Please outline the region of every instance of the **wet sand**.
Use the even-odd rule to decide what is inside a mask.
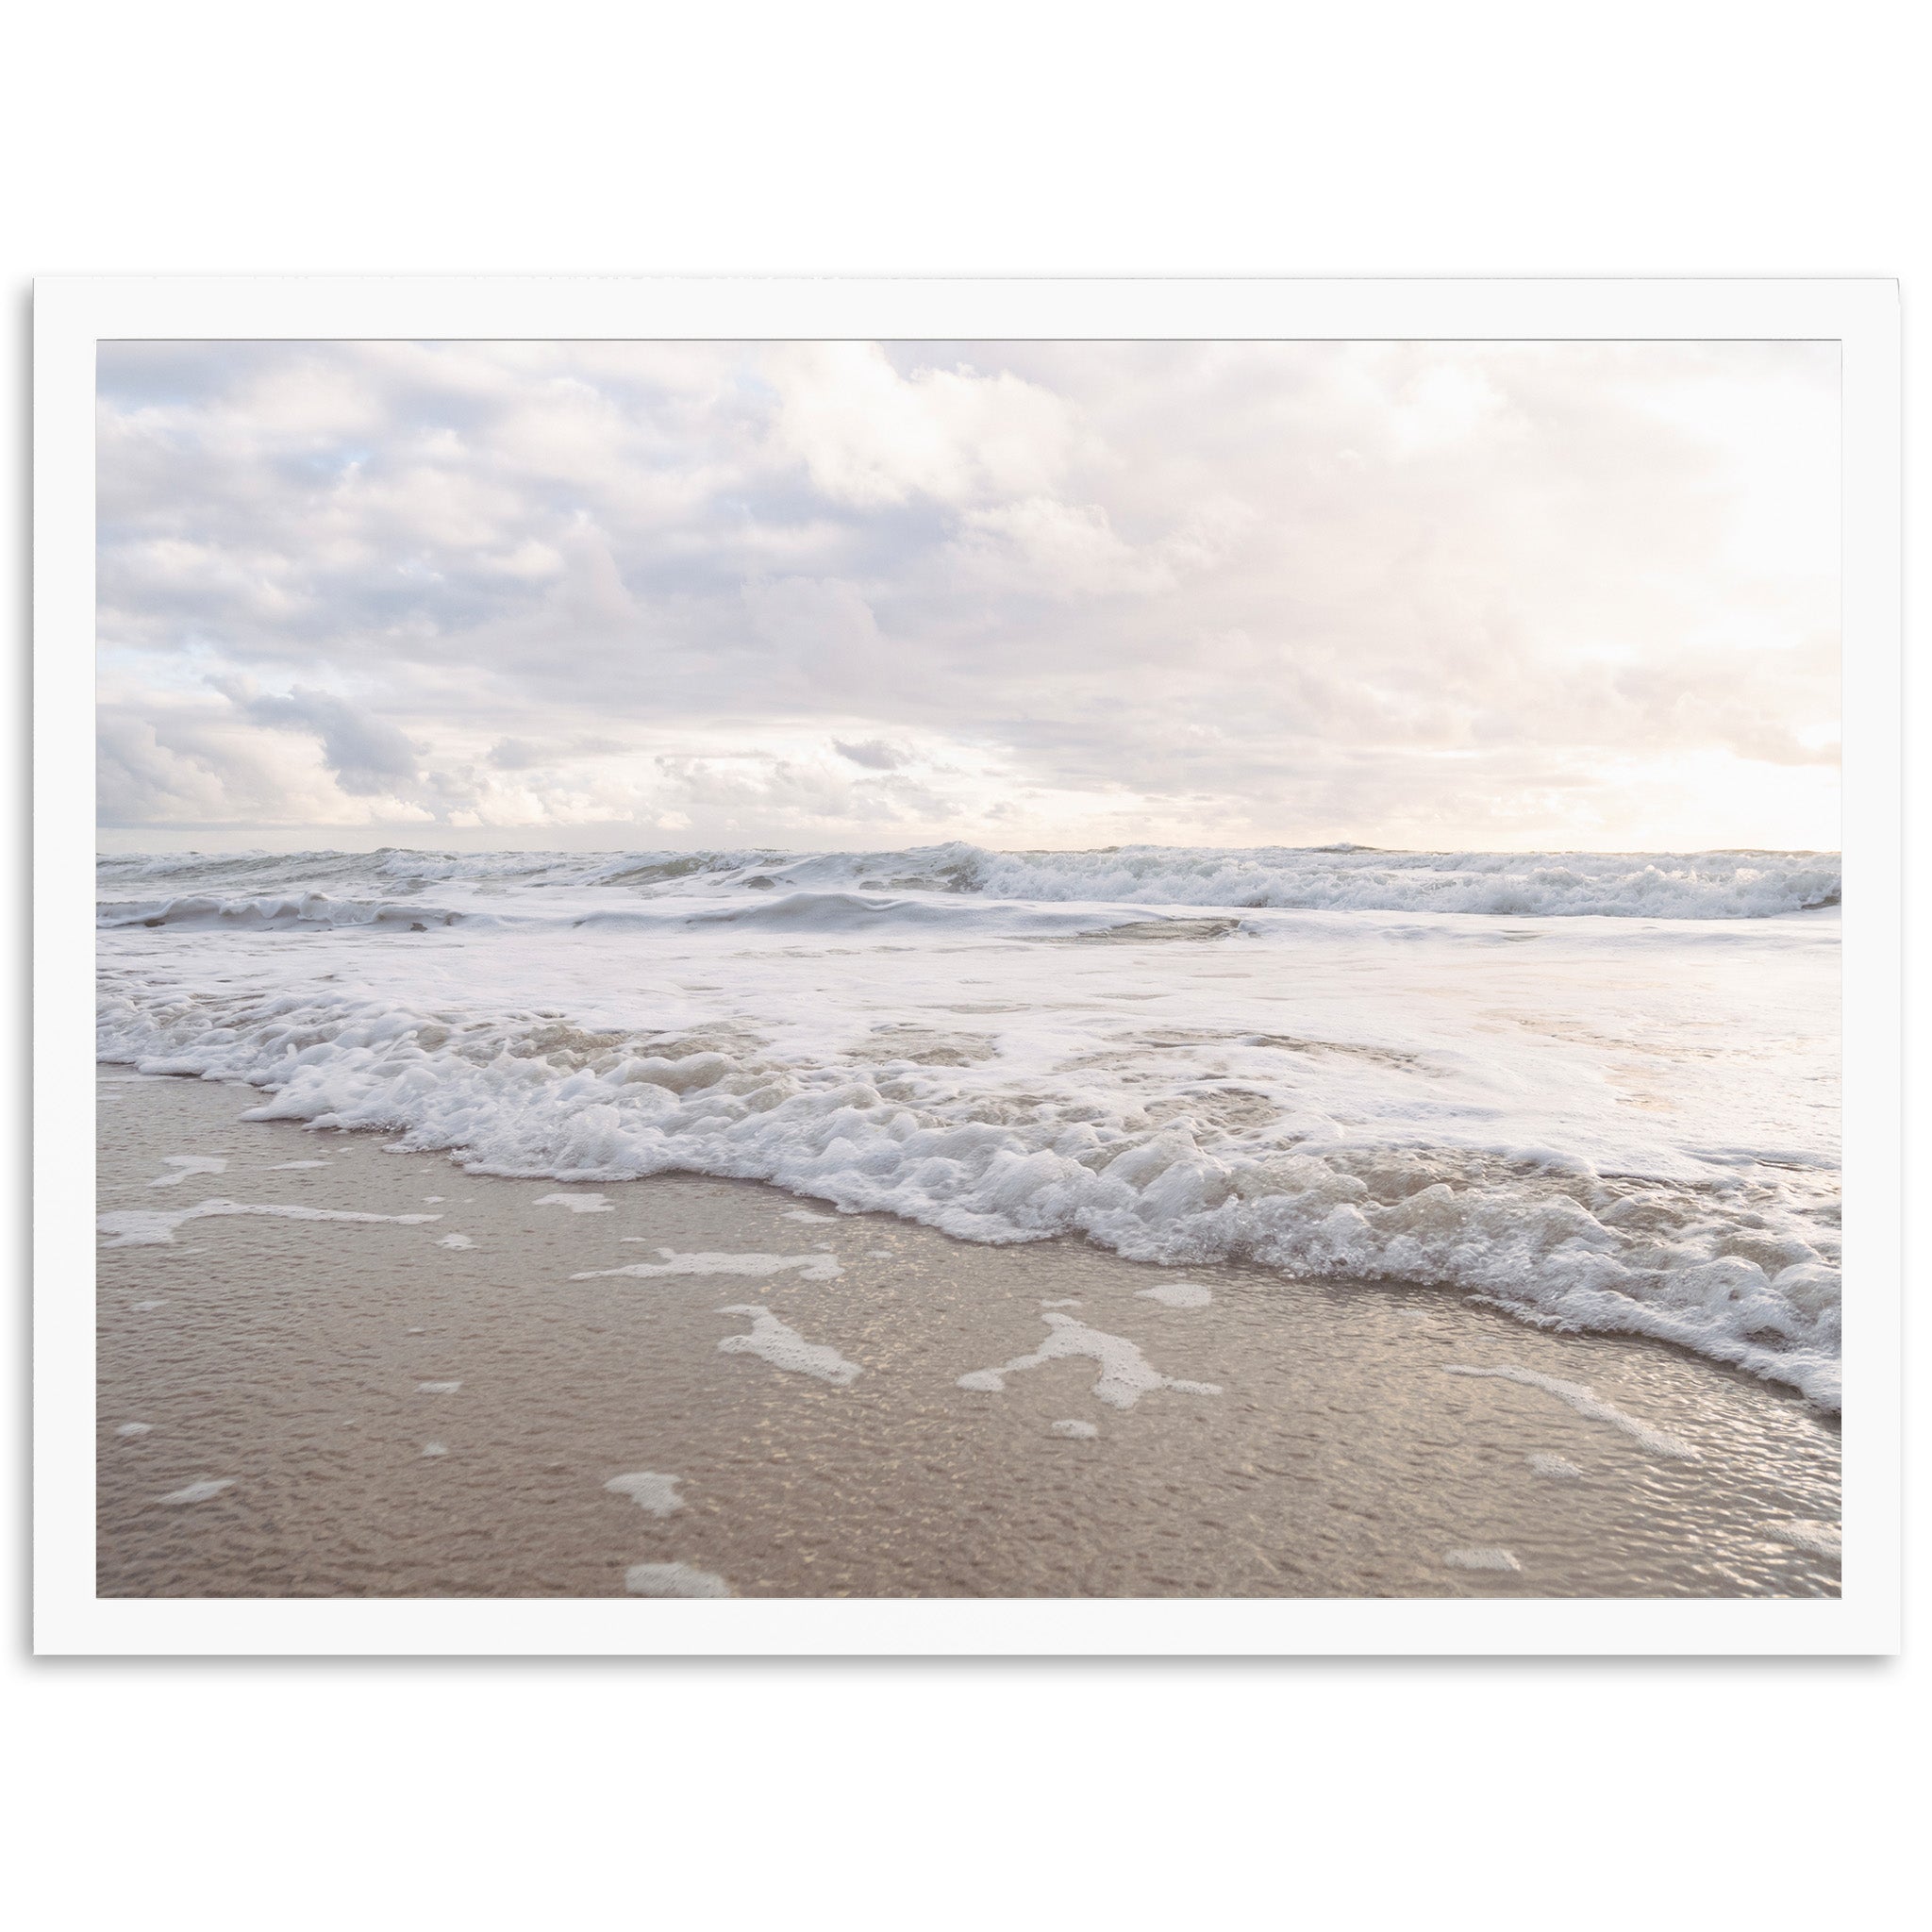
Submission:
[[[101,1069],[98,1207],[103,1215],[177,1216],[207,1202],[421,1219],[336,1220],[211,1211],[177,1221],[170,1240],[100,1244],[96,1587],[103,1596],[594,1596],[718,1591],[770,1596],[1836,1596],[1840,1467],[1838,1424],[1796,1396],[1648,1341],[1546,1334],[1450,1293],[1284,1279],[1260,1269],[1142,1267],[1077,1241],[984,1248],[882,1216],[845,1216],[761,1185],[679,1175],[591,1188],[471,1175],[442,1157],[389,1153],[380,1138],[241,1121],[250,1090]],[[1524,1379],[1447,1372],[1475,1367],[1587,1387],[1594,1403]],[[573,1277],[641,1264],[668,1272]]]

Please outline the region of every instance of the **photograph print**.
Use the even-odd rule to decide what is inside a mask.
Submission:
[[[97,1594],[102,1598],[621,1598],[649,1643],[655,1599],[1836,1598],[1840,1583],[1840,344],[1807,341],[115,341],[97,349]]]

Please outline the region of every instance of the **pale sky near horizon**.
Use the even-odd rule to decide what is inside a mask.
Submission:
[[[306,845],[892,848],[956,839],[997,846],[1318,843],[1511,850],[1838,846],[1839,358],[1835,344],[841,343],[123,343],[99,349],[99,839],[105,849]]]

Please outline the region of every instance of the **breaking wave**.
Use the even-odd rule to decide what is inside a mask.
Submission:
[[[892,1212],[981,1242],[1081,1235],[1134,1258],[1179,1265],[1241,1258],[1297,1274],[1421,1283],[1486,1298],[1536,1324],[1665,1338],[1837,1405],[1839,1374],[1836,974],[1840,860],[1830,854],[1411,854],[1347,848],[1003,853],[958,844],[879,853],[314,853],[103,858],[98,863],[99,1057],[258,1088],[263,1115],[388,1133],[490,1173],[608,1182],[677,1170],[765,1180],[845,1208]]]
[[[406,901],[438,887],[497,901],[581,890],[648,899],[762,893],[946,894],[1041,904],[1078,902],[1245,909],[1429,912],[1521,917],[1600,917],[1688,920],[1764,918],[1837,906],[1841,868],[1838,854],[1740,851],[1673,854],[1389,852],[1358,847],[1247,849],[1137,847],[1078,852],[1000,852],[956,844],[864,854],[760,851],[453,854],[386,848],[367,853],[123,856],[99,860],[97,884],[113,923],[169,916],[168,906],[208,900],[212,908],[270,904],[316,893],[358,904]],[[247,917],[215,910],[191,916]]]
[[[102,998],[97,1052],[146,1072],[242,1080],[268,1094],[249,1117],[385,1131],[408,1150],[450,1152],[475,1173],[608,1183],[676,1170],[768,1181],[848,1209],[891,1212],[985,1243],[1081,1234],[1131,1258],[1178,1265],[1241,1258],[1300,1274],[1422,1282],[1477,1294],[1541,1325],[1657,1336],[1796,1388],[1827,1407],[1838,1404],[1840,1305],[1834,1175],[1801,1154],[1736,1157],[1731,1169],[1671,1176],[1620,1173],[1553,1148],[1242,1128],[1204,1103],[1154,1119],[1135,1097],[1091,1079],[1028,1080],[1018,1093],[971,1081],[924,1038],[889,1029],[866,1054],[810,1061],[732,1032],[676,1040],[578,1024],[563,1013],[497,1017],[309,991],[243,998],[116,991]]]

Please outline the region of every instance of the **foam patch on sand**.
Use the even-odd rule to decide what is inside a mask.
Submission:
[[[1770,1539],[1792,1547],[1835,1559],[1841,1559],[1841,1524],[1811,1520],[1786,1520],[1766,1525],[1763,1532]]]
[[[453,1250],[471,1249],[475,1244],[471,1238],[459,1233],[452,1233],[439,1239],[435,1245]]]
[[[1083,1302],[1078,1298],[1058,1298],[1059,1299],[1042,1300],[1040,1305],[1042,1309],[1065,1308],[1081,1307]]]
[[[135,1312],[152,1312],[169,1305],[163,1298],[150,1298],[131,1304],[130,1308]]]
[[[1591,1389],[1515,1366],[1483,1367],[1457,1364],[1442,1365],[1442,1373],[1464,1376],[1500,1379],[1546,1391],[1587,1419],[1602,1422],[1622,1431],[1651,1453],[1679,1460],[1701,1460],[1700,1452],[1691,1445],[1618,1409],[1597,1397]]]
[[[445,1457],[448,1453],[447,1446],[439,1441],[432,1441],[425,1444],[421,1453],[423,1457],[430,1458]]]
[[[625,1587],[633,1594],[658,1598],[713,1599],[730,1597],[733,1592],[723,1577],[680,1562],[633,1565],[625,1572]]]
[[[1580,1479],[1584,1473],[1579,1467],[1561,1456],[1541,1451],[1530,1453],[1525,1459],[1536,1474],[1554,1479]]]
[[[818,1281],[835,1278],[844,1272],[836,1257],[828,1252],[784,1256],[753,1253],[683,1252],[661,1246],[656,1252],[664,1258],[656,1263],[640,1262],[608,1270],[582,1272],[570,1276],[574,1280],[625,1276],[645,1277],[722,1275],[764,1276],[796,1271],[802,1280]]]
[[[639,1507],[654,1516],[664,1517],[685,1507],[676,1492],[681,1477],[655,1473],[635,1473],[612,1477],[604,1486],[607,1491],[629,1496]]]
[[[272,1164],[263,1171],[274,1172],[323,1169],[332,1164],[326,1159],[303,1159]]]
[[[1055,1421],[1050,1426],[1049,1433],[1058,1438],[1079,1440],[1089,1440],[1097,1438],[1099,1434],[1098,1426],[1089,1422],[1075,1420]]]
[[[166,1156],[163,1162],[176,1171],[152,1179],[148,1185],[157,1188],[175,1185],[198,1174],[219,1174],[226,1171],[228,1160],[224,1156]]]
[[[565,1208],[575,1214],[614,1212],[612,1205],[600,1193],[568,1194],[558,1192],[541,1197],[533,1205],[538,1207],[550,1206]]]
[[[1454,1550],[1446,1553],[1443,1559],[1447,1566],[1466,1570],[1491,1572],[1520,1572],[1523,1566],[1517,1557],[1506,1549],[1491,1547]]]
[[[1164,1307],[1174,1309],[1195,1309],[1208,1306],[1213,1300],[1212,1291],[1204,1285],[1189,1282],[1161,1283],[1137,1292],[1138,1298],[1150,1299]]]
[[[797,1223],[815,1224],[835,1224],[840,1217],[801,1208],[781,1209],[780,1218]]]
[[[212,1198],[182,1210],[122,1210],[100,1215],[96,1224],[99,1233],[112,1237],[107,1243],[108,1247],[173,1243],[177,1227],[200,1218],[250,1215],[313,1221],[419,1224],[441,1219],[437,1214],[387,1214],[281,1205],[245,1204]]]
[[[1220,1386],[1172,1378],[1155,1370],[1133,1341],[1094,1329],[1063,1313],[1044,1312],[1041,1318],[1052,1331],[1038,1351],[1001,1365],[958,1376],[956,1386],[975,1391],[1003,1392],[1005,1376],[1061,1359],[1087,1357],[1098,1361],[1102,1371],[1091,1391],[1102,1402],[1123,1410],[1133,1407],[1142,1394],[1158,1389],[1196,1395],[1219,1395]]]
[[[444,1394],[457,1392],[461,1387],[460,1380],[423,1381],[416,1384],[417,1393]]]
[[[118,1436],[125,1438],[137,1437],[151,1432],[154,1425],[145,1423],[130,1422],[118,1425],[115,1432]]]
[[[235,1479],[200,1479],[157,1500],[167,1506],[180,1506],[195,1504],[210,1499],[233,1486]]]
[[[720,1352],[756,1355],[777,1369],[808,1374],[838,1386],[847,1385],[862,1372],[859,1365],[847,1360],[828,1346],[808,1342],[799,1333],[775,1318],[767,1308],[754,1305],[734,1305],[719,1309],[718,1313],[749,1317],[754,1324],[749,1334],[726,1337],[718,1343]]]

